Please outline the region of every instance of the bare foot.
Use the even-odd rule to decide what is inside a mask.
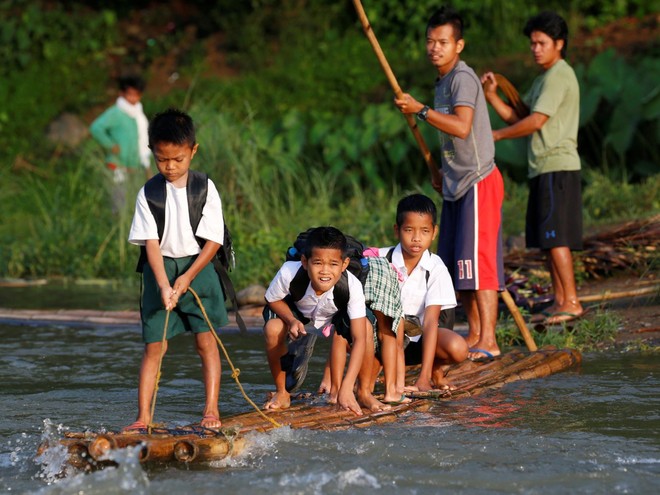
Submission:
[[[330,385],[325,383],[326,382],[322,381],[318,388],[317,393],[318,395],[326,394],[330,393]]]
[[[290,394],[285,391],[281,392],[276,392],[270,396],[266,403],[264,404],[263,409],[267,410],[271,410],[286,409],[290,407]]]
[[[222,425],[221,420],[217,414],[205,414],[201,420],[200,425],[205,428],[214,429],[219,429]]]
[[[403,393],[415,392],[419,392],[420,391],[418,387],[415,385],[408,385],[403,388]]]
[[[452,391],[457,389],[457,388],[453,383],[448,380],[444,378],[439,378],[435,379],[434,377],[434,381],[435,389],[444,390],[448,390]]]
[[[468,334],[465,338],[469,348],[473,347],[478,343],[480,339],[480,335],[479,333],[475,333],[470,329],[469,328],[468,333]]]
[[[362,410],[356,399],[354,394],[352,392],[344,393],[340,393],[337,400],[338,405],[343,409],[350,411],[354,413],[359,416],[363,415]]]
[[[423,392],[427,391],[432,390],[433,387],[430,381],[430,380],[423,379],[425,380],[419,379],[418,379],[415,384],[416,388],[417,387],[418,391]]]
[[[391,409],[391,406],[379,401],[370,393],[359,394],[358,400],[361,406],[368,409],[372,412],[377,412]],[[400,398],[405,396],[400,396],[395,399],[396,400]]]

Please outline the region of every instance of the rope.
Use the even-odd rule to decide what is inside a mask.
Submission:
[[[169,318],[171,310],[167,310],[163,331],[163,336],[161,342],[161,354],[159,360],[158,368],[152,401],[150,413],[150,420],[147,426],[147,431],[150,435],[154,426],[153,421],[155,410],[156,399],[159,386],[159,382],[161,377],[161,371],[163,359],[165,352],[165,347]]]
[[[529,115],[530,111],[526,104],[522,100],[517,90],[509,80],[504,76],[500,74],[495,74],[495,78],[499,87],[507,99],[517,115],[521,119]]]
[[[248,396],[239,380],[240,370],[234,366],[225,347],[216,332],[197,293],[190,287],[188,289],[193,295],[201,310],[209,328],[222,351],[232,371],[231,377],[232,376],[236,382],[243,396],[246,400],[261,416],[272,424],[276,428],[283,426],[272,418],[264,414],[261,410]]]

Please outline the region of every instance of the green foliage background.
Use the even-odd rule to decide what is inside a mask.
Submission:
[[[64,111],[76,113],[89,122],[116,98],[113,77],[125,70],[141,71],[149,82],[144,102],[148,116],[170,105],[188,110],[198,124],[200,147],[198,164],[218,183],[238,251],[237,286],[267,282],[283,258],[284,251],[297,232],[315,224],[332,223],[371,244],[390,244],[395,203],[406,192],[421,191],[439,199],[429,186],[425,166],[404,121],[391,103],[391,93],[349,2],[289,0],[218,1],[210,8],[206,2],[187,1],[186,8],[147,2],[66,2],[1,1],[0,50],[0,96],[6,103],[0,111],[1,187],[0,277],[132,277],[137,249],[125,243],[133,206],[115,218],[111,215],[102,152],[90,139],[73,151],[57,147],[43,138],[46,125]],[[656,39],[645,53],[625,58],[611,50],[573,60],[581,85],[580,151],[585,165],[585,215],[588,225],[653,214],[659,210],[658,141],[660,129],[659,63]],[[478,70],[501,69],[524,91],[535,75],[521,29],[527,17],[539,10],[540,2],[454,1],[468,21],[465,59]],[[436,2],[363,1],[377,35],[402,87],[422,99],[431,100],[433,74],[423,56],[423,27]],[[641,17],[658,10],[658,1],[545,1],[543,8],[555,8],[568,19],[572,32],[595,28],[626,15]],[[524,151],[517,142],[497,143],[497,159],[506,176],[505,232],[510,235],[523,231],[526,196]],[[169,88],[155,87],[163,60],[171,63]],[[210,69],[209,52],[224,54],[224,75]],[[425,137],[433,149],[435,132],[424,126]]]

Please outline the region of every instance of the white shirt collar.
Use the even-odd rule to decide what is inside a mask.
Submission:
[[[404,273],[408,274],[402,252],[402,248],[400,242],[395,248],[392,254],[392,264],[399,269]],[[431,271],[432,265],[431,255],[427,248],[423,254],[418,264],[415,268],[419,268],[418,267],[427,271]]]

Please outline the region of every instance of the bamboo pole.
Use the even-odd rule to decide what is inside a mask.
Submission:
[[[423,411],[432,407],[433,400],[451,400],[474,396],[486,391],[517,381],[538,378],[565,370],[581,363],[581,355],[577,350],[546,347],[532,354],[513,351],[489,362],[465,364],[455,368],[452,378],[456,382],[461,382],[460,388],[448,394],[419,393],[424,397],[388,410],[358,417],[335,406],[320,404],[296,404],[289,411],[291,419],[301,412],[310,413],[290,426],[315,430],[335,431],[359,428],[396,421],[401,415],[411,411]],[[249,430],[273,429],[272,424],[253,411],[228,418],[226,423],[235,423],[237,434],[228,436],[200,436],[193,434],[176,436],[165,434],[103,434],[93,435],[72,433],[58,442],[68,450],[68,464],[82,469],[93,470],[113,463],[103,459],[110,449],[143,444],[140,460],[165,462],[175,460],[182,462],[205,462],[217,460],[240,453],[246,447],[246,441],[238,427],[239,423],[254,418],[258,419]],[[51,446],[45,440],[39,447],[37,452],[42,453]]]
[[[139,458],[140,462],[154,461],[163,462],[173,460],[175,457],[174,452],[176,444],[180,441],[181,437],[175,436],[167,436],[169,437],[152,439],[143,443],[143,447]]]
[[[530,352],[534,352],[537,350],[537,346],[515,302],[506,288],[499,294],[509,310],[516,324],[522,335],[526,345]]]
[[[391,68],[382,50],[368,19],[360,0],[353,0],[354,5],[366,36],[372,47],[394,93],[397,98],[401,98],[403,93]],[[409,114],[405,114],[404,116],[411,131],[421,151],[432,178],[433,184],[442,184],[442,179],[438,167],[433,157],[422,136],[414,117]]]
[[[624,291],[614,292],[606,291],[600,294],[586,295],[579,297],[580,302],[597,302],[632,297],[636,297],[653,294],[660,292],[660,285],[653,285],[655,286]]]

